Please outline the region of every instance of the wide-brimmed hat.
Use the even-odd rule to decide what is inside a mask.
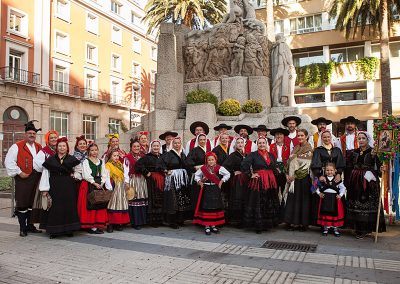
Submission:
[[[352,123],[356,124],[356,125],[360,123],[360,120],[357,119],[353,116],[348,116],[348,117],[341,119],[340,122],[341,124]]]
[[[298,127],[301,123],[302,122],[300,117],[294,116],[288,116],[284,118],[281,122],[283,126],[287,127],[288,122],[292,120],[294,120],[296,123]]]
[[[313,120],[310,122],[314,125],[318,125],[320,123],[325,123],[327,125],[332,124],[332,121],[323,117],[319,117],[319,118]]]
[[[248,135],[251,135],[253,132],[253,128],[251,128],[251,127],[247,125],[239,124],[240,125],[236,125],[234,128],[234,130],[238,135],[241,129],[246,129],[248,133]]]
[[[229,126],[224,123],[222,123],[214,127],[215,132],[216,131],[220,131],[219,130],[224,128],[228,130],[231,130],[232,128],[232,126]]]
[[[289,130],[279,127],[280,128],[277,128],[270,130],[270,134],[273,136],[275,136],[275,134],[280,133],[286,136],[290,135],[289,134]]]
[[[267,132],[271,130],[272,129],[267,128],[266,125],[259,125],[256,127],[252,129],[257,132],[260,131],[265,131]]]
[[[178,133],[176,132],[171,131],[167,131],[165,132],[159,136],[160,141],[161,140],[165,140],[166,136],[170,136],[177,137],[178,135]]]
[[[198,127],[202,127],[204,131],[205,134],[207,135],[209,132],[209,128],[207,124],[201,121],[197,121],[193,122],[190,126],[190,130],[193,135],[195,135],[195,129]]]

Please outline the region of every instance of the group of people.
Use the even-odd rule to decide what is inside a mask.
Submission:
[[[20,225],[20,236],[41,232],[33,224],[38,223],[52,238],[62,235],[72,236],[74,231],[83,229],[92,234],[99,234],[121,230],[129,224],[136,230],[147,224],[154,227],[165,225],[175,229],[183,226],[186,221],[202,226],[206,235],[220,232],[221,225],[227,224],[259,233],[285,223],[287,230],[307,230],[309,226],[320,226],[323,237],[331,233],[337,237],[341,236],[338,228],[343,227],[354,229],[356,237],[360,239],[375,230],[379,199],[379,180],[381,165],[373,149],[372,136],[367,132],[357,130],[358,119],[350,116],[339,121],[345,125],[345,134],[336,140],[327,126],[333,122],[322,117],[311,121],[319,130],[312,135],[300,127],[301,119],[296,116],[287,116],[282,121],[282,127],[269,130],[265,124],[254,128],[244,125],[229,126],[223,123],[213,128],[218,134],[214,137],[209,137],[210,127],[202,121],[191,123],[190,130],[194,136],[184,147],[182,139],[177,132],[168,131],[160,135],[159,139],[148,141],[149,132],[142,132],[131,139],[128,153],[120,148],[118,134],[110,134],[108,148],[103,155],[99,155],[99,147],[94,143],[88,143],[84,136],[77,137],[73,153],[70,154],[68,141],[53,130],[46,133],[45,138],[46,145],[42,148],[35,140],[37,131],[32,120],[26,124],[25,138],[10,147],[5,160],[8,174],[15,178],[16,215]],[[110,192],[102,203],[93,203],[93,195],[99,191]],[[379,231],[385,231],[384,213],[379,220]],[[257,131],[257,139],[253,142],[248,136]],[[236,135],[229,134],[232,127]]]

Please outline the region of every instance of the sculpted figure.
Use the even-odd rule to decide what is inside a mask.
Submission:
[[[256,18],[256,14],[254,6],[247,0],[243,0],[243,5],[244,15],[243,24],[249,28],[253,30],[258,30],[264,36],[266,32],[266,28],[264,23],[257,19]]]
[[[271,54],[272,74],[272,102],[273,106],[281,106],[294,105],[294,90],[295,86],[296,74],[295,68],[293,64],[292,54],[290,49],[286,42],[286,40],[282,34],[278,34],[276,37],[276,41],[273,46]]]
[[[229,51],[227,47],[227,43],[225,42],[224,38],[217,38],[211,46],[211,48],[204,70],[204,75],[208,76],[212,76],[219,77],[227,73],[226,60],[229,56]]]
[[[261,46],[258,42],[256,38],[253,34],[249,33],[246,37],[247,44],[246,45],[244,53],[245,54],[244,58],[243,73],[244,74],[251,76],[262,76],[263,63],[263,59],[262,57],[263,51]]]
[[[207,39],[203,40],[198,41],[198,44],[193,56],[193,65],[194,63],[193,72],[196,78],[200,78],[204,76],[204,72],[203,74],[205,64],[206,64],[207,59],[207,55],[208,41]]]
[[[233,23],[239,20],[243,17],[243,0],[230,0],[230,9],[229,13],[225,15],[222,21],[224,23]]]
[[[194,64],[194,60],[195,48],[194,43],[193,41],[189,41],[186,47],[185,52],[186,71],[186,79],[190,79],[195,78],[194,69],[195,65]]]
[[[244,52],[245,48],[246,40],[243,36],[238,36],[237,41],[234,45],[232,51],[233,55],[233,59],[231,63],[231,76],[236,76],[241,74],[243,68],[244,56]]]

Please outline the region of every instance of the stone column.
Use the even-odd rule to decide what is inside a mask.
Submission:
[[[264,76],[250,76],[248,80],[249,96],[250,99],[253,99],[261,102],[264,108],[270,108],[271,106],[270,82],[269,78]]]

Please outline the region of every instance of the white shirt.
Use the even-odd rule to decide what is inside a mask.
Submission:
[[[228,181],[230,177],[230,173],[223,167],[221,166],[219,170],[219,174],[222,175],[222,179],[220,179],[224,182],[226,182]],[[196,182],[200,181],[204,176],[202,171],[200,170],[202,169],[198,169],[195,174],[195,176],[194,178]]]
[[[6,167],[7,173],[9,176],[14,177],[17,175],[19,175],[22,171],[17,164],[18,150],[18,146],[14,143],[9,149],[6,155],[4,163],[5,167]],[[31,153],[33,158],[35,158],[37,154],[36,151],[35,143],[32,144],[26,143],[27,148],[28,148]]]
[[[91,184],[95,182],[94,178],[92,175],[92,171],[90,167],[88,159],[85,159],[82,164],[82,179],[87,181],[87,182]],[[107,175],[104,162],[102,162],[101,171],[101,185],[104,185],[106,181]],[[97,166],[99,165],[101,160],[99,158],[98,161],[95,163],[93,163]]]
[[[282,150],[283,146],[277,145],[279,144],[276,144],[277,148],[277,162],[281,162],[283,161],[282,158]]]
[[[45,158],[45,154],[42,150],[40,151],[39,151],[35,158],[34,156],[33,163],[33,168],[38,172],[42,172],[43,170],[43,166],[42,166],[45,161],[46,157]]]
[[[339,188],[339,194],[341,198],[346,192],[346,188],[343,183],[342,181],[341,183],[336,186]],[[333,191],[335,190],[328,188],[330,189],[327,189],[323,192],[330,193],[336,193],[336,191]],[[336,177],[327,177],[328,180],[331,181]],[[320,194],[320,191],[318,187],[315,193]]]
[[[354,131],[353,133],[349,134],[351,133],[346,133],[346,150],[354,150],[355,133]]]
[[[288,136],[290,139],[294,139],[297,135],[297,131],[293,131],[295,132],[290,132]],[[292,141],[290,143],[290,152],[291,154],[294,148],[294,145]]]

